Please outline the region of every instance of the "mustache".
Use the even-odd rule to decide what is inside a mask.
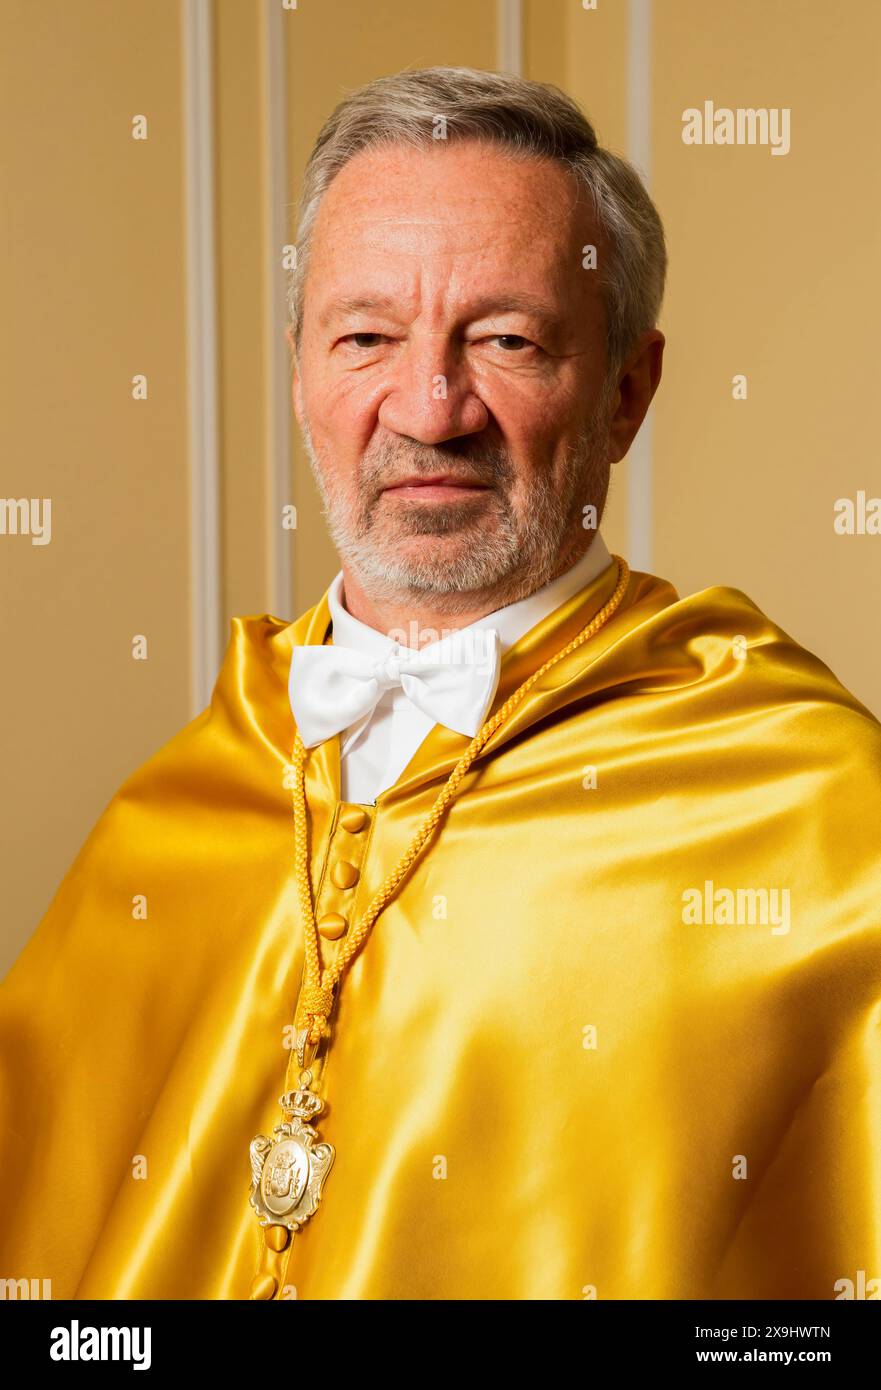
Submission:
[[[361,458],[360,481],[362,487],[379,491],[409,477],[425,477],[441,473],[453,473],[464,482],[487,485],[505,485],[513,475],[509,452],[502,446],[483,444],[470,446],[463,440],[456,440],[447,445],[432,446],[415,443],[408,445],[384,443],[372,455],[369,451]]]

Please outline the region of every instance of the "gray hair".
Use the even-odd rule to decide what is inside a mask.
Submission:
[[[616,374],[641,333],[656,325],[663,297],[667,260],[662,221],[634,165],[598,145],[595,131],[574,101],[555,86],[505,74],[458,67],[437,67],[383,76],[355,90],[337,106],[319,133],[307,165],[300,202],[295,264],[289,276],[288,302],[294,343],[299,351],[303,317],[303,296],[312,233],[320,202],[336,174],[360,151],[390,145],[431,146],[441,123],[445,140],[475,139],[498,145],[522,158],[552,158],[573,173],[579,187],[588,190],[599,229],[608,241],[608,256],[598,247],[600,281],[607,314],[607,377]]]

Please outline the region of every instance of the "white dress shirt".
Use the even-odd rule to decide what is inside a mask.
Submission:
[[[341,800],[373,806],[376,796],[395,783],[435,723],[411,702],[400,687],[385,691],[372,712],[340,733]],[[459,630],[464,633],[480,628],[494,628],[500,636],[500,656],[538,623],[600,575],[613,561],[598,531],[586,553],[568,570],[532,594],[491,613]],[[333,645],[348,647],[378,660],[386,656],[396,645],[392,639],[350,615],[343,602],[343,572],[339,571],[328,589]]]

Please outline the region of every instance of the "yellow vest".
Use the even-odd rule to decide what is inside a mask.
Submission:
[[[340,986],[320,1088],[327,1104],[315,1127],[337,1152],[318,1210],[281,1257],[278,1297],[314,1299],[836,1299],[851,1286],[881,1292],[881,726],[832,674],[736,590],[715,587],[681,600],[667,581],[635,572],[614,619],[539,680],[475,763],[430,845],[379,918]],[[304,952],[293,874],[293,822],[288,781],[294,729],[286,686],[292,645],[329,639],[328,595],[291,625],[268,615],[236,618],[210,706],[132,775],[110,801],[1,990],[0,1276],[52,1280],[53,1298],[247,1299],[264,1240],[250,1198],[249,1141],[277,1125]],[[340,823],[338,738],[309,751],[306,772],[315,915],[337,912],[354,924],[412,840],[469,740],[437,725],[357,833]],[[588,623],[615,587],[614,565],[530,631],[504,657],[494,709]],[[338,860],[358,871],[351,887],[333,883]],[[321,941],[325,964],[342,943]]]

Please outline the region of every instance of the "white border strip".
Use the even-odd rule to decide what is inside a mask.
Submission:
[[[652,0],[628,0],[627,105],[628,158],[640,169],[648,187],[651,175],[651,102]],[[628,560],[632,568],[650,572],[653,564],[653,407],[651,406],[629,452],[628,466]]]
[[[210,0],[186,0],[183,13],[184,100],[185,112],[185,182],[188,401],[189,413],[189,491],[190,625],[190,709],[193,717],[209,704],[221,657],[221,608],[219,512],[219,475],[215,221],[212,62],[213,53]]]
[[[291,501],[290,443],[291,433],[291,380],[290,353],[283,333],[287,325],[285,273],[281,263],[281,249],[288,239],[286,82],[284,13],[278,0],[263,0],[262,13],[264,117],[264,183],[266,200],[264,220],[264,328],[266,461],[265,476],[266,589],[268,610],[272,615],[293,618],[291,538],[297,533],[282,529],[282,508]]]
[[[523,11],[522,0],[497,0],[497,63],[499,71],[517,76],[522,75],[524,62]]]

